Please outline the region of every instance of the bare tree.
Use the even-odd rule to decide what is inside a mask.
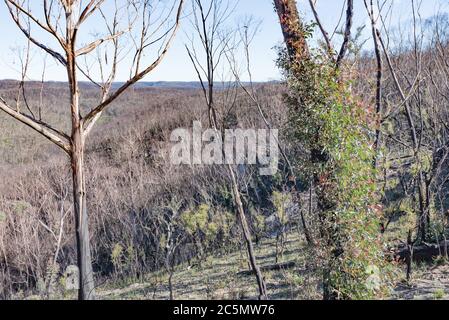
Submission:
[[[373,161],[373,164],[375,168],[378,166],[378,155],[380,146],[381,134],[381,125],[380,121],[382,116],[382,89],[383,67],[383,62],[381,50],[380,45],[380,32],[376,26],[376,19],[374,13],[374,8],[373,1],[371,0],[369,6],[366,0],[364,0],[365,7],[367,11],[370,18],[371,24],[372,34],[377,65],[376,80],[376,117],[378,122],[376,130],[376,135],[374,144],[375,152],[375,157]]]
[[[423,144],[423,130],[424,123],[420,85],[423,76],[422,63],[422,42],[423,34],[418,34],[418,11],[414,0],[411,1],[413,15],[412,26],[412,30],[413,38],[411,46],[414,65],[410,70],[415,70],[414,80],[410,80],[406,75],[405,80],[410,89],[409,93],[405,91],[401,82],[399,76],[388,48],[379,30],[376,25],[377,21],[382,19],[381,13],[376,19],[373,9],[373,0],[369,3],[365,0],[364,3],[371,21],[375,46],[375,50],[382,48],[392,80],[394,86],[399,96],[400,101],[398,109],[404,108],[405,118],[408,128],[410,144],[408,142],[403,143],[406,148],[410,150],[411,157],[418,166],[416,182],[416,186],[418,193],[417,197],[419,205],[418,229],[423,242],[427,241],[430,221],[429,180],[426,173],[420,164],[422,155],[426,148]],[[377,87],[377,109],[381,111],[381,94],[379,82]],[[393,110],[383,117],[382,122],[385,122],[388,118],[393,117],[397,110]],[[413,109],[412,98],[416,99],[417,108],[416,115]],[[380,62],[378,51],[376,54],[378,67]],[[380,130],[376,133],[376,138],[380,138]],[[377,79],[382,76],[378,69]],[[378,0],[377,6],[381,8]],[[400,142],[400,138],[395,140]]]
[[[166,211],[162,217],[162,224],[165,228],[165,259],[164,263],[166,271],[168,274],[168,282],[169,288],[170,300],[174,300],[173,289],[173,277],[175,269],[175,265],[176,261],[175,257],[175,253],[177,249],[184,239],[184,235],[177,230],[176,230],[180,213],[182,202],[177,202],[176,200],[172,200],[170,204],[166,208],[162,208]]]
[[[336,67],[339,68],[342,62],[345,57],[348,50],[349,45],[351,38],[351,30],[353,22],[354,8],[354,4],[353,0],[347,0],[346,21],[345,25],[343,42],[336,61]]]
[[[214,99],[215,95],[215,87],[216,71],[220,64],[220,62],[226,58],[226,52],[229,48],[232,36],[232,32],[228,32],[224,31],[224,24],[234,9],[228,1],[218,0],[210,0],[206,6],[202,0],[193,0],[193,16],[192,23],[195,31],[201,42],[202,48],[206,63],[202,63],[200,53],[196,50],[193,40],[191,46],[186,46],[187,52],[194,67],[201,85],[208,110],[209,121],[211,128],[215,130],[217,134],[217,138],[221,137],[220,130],[225,130],[219,124],[217,116],[216,104]],[[251,234],[244,208],[238,182],[236,175],[235,170],[231,164],[227,164],[227,171],[231,181],[231,185],[238,217],[242,227],[251,267],[255,274],[258,286],[260,299],[267,299],[266,285],[261,271],[256,260]]]
[[[25,112],[13,107],[4,99],[0,97],[0,109],[12,117],[30,127],[61,148],[69,156],[72,170],[74,212],[76,228],[77,256],[79,271],[79,299],[95,299],[95,290],[89,236],[86,196],[86,181],[84,165],[84,158],[86,138],[104,111],[121,95],[129,88],[157,67],[165,56],[174,38],[179,25],[184,0],[174,1],[172,6],[162,12],[158,19],[153,19],[152,15],[154,8],[151,0],[113,1],[112,17],[103,10],[106,1],[102,0],[44,0],[39,3],[43,13],[39,14],[36,9],[36,1],[22,0],[4,0],[13,21],[30,42],[58,61],[66,70],[70,95],[70,104],[71,134],[58,129],[38,118],[31,112]],[[80,104],[80,88],[79,84],[80,72],[101,89],[101,101],[83,114]],[[106,31],[105,35],[96,37],[89,44],[82,44],[80,38],[81,28],[88,20],[94,18],[103,21]],[[119,66],[129,54],[133,55],[129,79],[116,90],[111,90]],[[101,81],[96,81],[89,67],[83,68],[81,62],[86,61],[89,54],[103,52],[103,58],[99,59],[98,64]],[[60,48],[62,52],[47,45],[33,34],[34,28],[49,35]],[[147,64],[144,58],[145,53],[158,42],[160,46],[154,60]],[[110,54],[112,54],[108,76],[104,77],[104,65],[108,64]],[[119,42],[121,38],[126,41],[132,39],[133,46],[128,48]],[[174,11],[175,17],[174,22],[170,22],[170,17]]]

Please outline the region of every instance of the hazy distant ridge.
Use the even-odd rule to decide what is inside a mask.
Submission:
[[[198,81],[156,81],[152,82],[146,81],[142,81],[133,85],[137,88],[147,88],[186,89],[200,89],[202,84]],[[217,82],[215,83],[215,87],[219,89],[230,85],[230,82]],[[80,81],[80,86],[84,87],[96,86],[93,83],[85,81]],[[0,80],[0,84],[10,84],[13,82],[19,82],[16,80],[6,79],[4,80]],[[112,85],[114,89],[120,87],[125,82],[116,82]],[[46,84],[64,84],[64,82],[56,81],[47,81]],[[254,82],[254,84],[271,83],[277,83],[280,81],[269,81],[265,82]],[[41,83],[38,81],[27,81],[33,83]],[[249,82],[243,82],[244,85],[249,85]]]

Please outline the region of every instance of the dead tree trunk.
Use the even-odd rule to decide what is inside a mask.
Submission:
[[[267,299],[267,292],[265,282],[261,271],[257,263],[250,231],[244,211],[239,190],[236,178],[233,170],[231,166],[229,166],[229,170],[231,177],[232,183],[232,187],[237,207],[238,214],[240,222],[242,225],[243,232],[250,260],[251,267],[254,272],[256,276],[257,281],[259,290],[259,299],[263,300]]]
[[[382,134],[381,130],[382,122],[382,94],[383,96],[382,88],[383,68],[383,64],[382,55],[380,50],[380,46],[376,28],[374,22],[372,22],[372,35],[374,40],[375,54],[377,63],[376,84],[376,114],[378,123],[376,129],[376,134],[374,146],[375,153],[374,160],[374,168],[378,168],[378,155],[380,150]]]
[[[79,272],[79,285],[78,298],[81,300],[91,300],[95,299],[95,291],[91,255],[88,222],[88,216],[86,198],[86,190],[84,160],[84,146],[85,140],[83,132],[82,118],[79,103],[79,89],[77,76],[76,55],[76,50],[75,46],[76,40],[76,24],[77,22],[72,10],[73,6],[68,6],[66,11],[67,21],[66,41],[67,45],[67,73],[70,90],[70,104],[72,128],[71,139],[72,144],[71,153],[71,164],[73,184],[74,218],[75,217],[77,255]]]
[[[412,235],[412,231],[410,230],[408,231],[407,244],[407,248],[408,250],[406,258],[407,269],[406,270],[406,278],[408,284],[410,281],[411,274],[412,270],[413,248]]]
[[[91,300],[95,298],[95,293],[91,255],[89,236],[88,219],[84,170],[84,143],[82,140],[80,133],[80,128],[75,129],[72,138],[73,139],[71,159],[73,183],[74,212],[76,232],[77,248],[77,255],[79,270],[79,300]]]

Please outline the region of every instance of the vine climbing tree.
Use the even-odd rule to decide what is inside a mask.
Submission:
[[[308,156],[298,159],[302,168],[302,178],[313,183],[317,201],[317,211],[314,218],[318,231],[318,239],[313,247],[314,256],[319,257],[319,266],[323,276],[323,299],[370,299],[382,293],[381,276],[380,272],[383,262],[381,240],[379,236],[379,221],[381,210],[376,189],[376,174],[372,162],[374,153],[371,133],[375,124],[369,111],[351,92],[347,77],[342,77],[341,65],[344,53],[347,49],[350,33],[352,15],[351,0],[348,5],[345,38],[337,59],[332,55],[322,55],[309,49],[307,41],[312,35],[314,25],[306,25],[299,18],[295,0],[274,0],[275,5],[284,37],[286,49],[280,53],[279,66],[283,71],[289,90],[285,100],[289,107],[289,137],[305,148]]]

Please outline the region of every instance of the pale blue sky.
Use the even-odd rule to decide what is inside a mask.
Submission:
[[[282,36],[271,0],[230,0],[238,2],[236,11],[230,19],[230,24],[237,24],[246,16],[250,15],[262,22],[259,32],[255,38],[252,47],[252,65],[253,81],[265,81],[281,78],[274,62],[277,55],[274,46],[281,44]],[[195,73],[188,59],[184,46],[187,40],[186,34],[190,34],[188,21],[184,20],[181,25],[182,29],[162,64],[151,74],[143,80],[148,81],[197,81]],[[11,48],[25,45],[24,37],[12,22],[4,3],[0,1],[0,79],[16,79],[20,77],[18,60]],[[332,33],[338,23],[344,0],[318,0],[316,5],[328,32]],[[410,4],[411,0],[386,0],[394,6],[391,21],[392,26],[409,21],[411,13]],[[431,17],[439,10],[448,12],[449,0],[423,0],[420,11],[423,18]],[[46,71],[46,80],[66,81],[66,77],[62,68],[58,67],[57,63],[49,60]],[[367,17],[363,4],[363,0],[355,0],[355,26],[361,26],[367,22]],[[39,79],[42,71],[42,61],[39,54],[35,53],[28,76],[32,79]],[[298,9],[307,21],[312,19],[307,0],[298,0]],[[128,74],[123,70],[118,73],[118,81],[126,80]],[[94,31],[95,26],[91,24],[89,32]],[[43,43],[52,43],[47,38]],[[40,0],[33,0],[37,6]],[[334,41],[339,42],[337,34]],[[419,4],[419,0],[414,1]],[[366,33],[367,38],[370,33]]]

